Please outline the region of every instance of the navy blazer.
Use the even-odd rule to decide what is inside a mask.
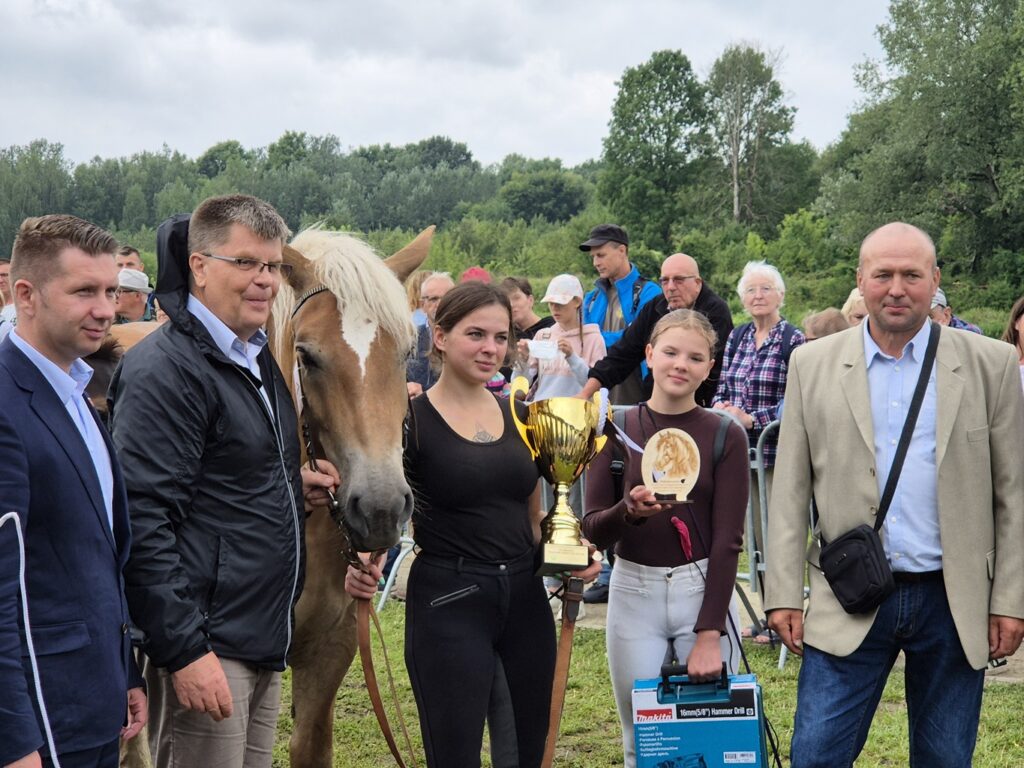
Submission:
[[[125,487],[114,449],[101,426],[114,473],[113,536],[109,525],[99,482],[84,440],[48,381],[9,338],[0,343],[0,515],[16,510],[25,534],[29,619],[48,712],[58,754],[94,748],[115,740],[126,719],[128,688],[142,685],[131,651],[128,611],[124,595],[123,569],[131,546]],[[44,737],[33,686],[18,589],[17,541],[13,522],[6,523],[0,533],[0,766],[43,747]]]

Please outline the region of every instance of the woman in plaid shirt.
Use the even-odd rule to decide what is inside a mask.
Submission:
[[[785,393],[789,354],[795,347],[805,342],[804,334],[780,316],[785,293],[784,281],[777,268],[762,261],[747,262],[738,285],[738,294],[752,321],[734,329],[725,345],[723,367],[716,394],[712,401],[712,407],[730,412],[747,428],[751,447],[755,447],[763,429],[775,419],[777,408]],[[756,475],[751,476],[751,494],[756,548],[763,553],[759,500]],[[766,439],[764,450],[765,476],[768,496],[770,492],[776,449],[776,436]]]

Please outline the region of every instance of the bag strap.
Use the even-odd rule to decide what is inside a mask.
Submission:
[[[925,393],[935,357],[940,333],[940,324],[932,322],[928,343],[919,377],[909,410],[881,499],[874,527],[876,532],[880,530],[894,494]]]

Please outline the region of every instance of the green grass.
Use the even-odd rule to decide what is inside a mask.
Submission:
[[[569,686],[555,763],[560,768],[589,768],[622,765],[618,725],[605,656],[604,631],[579,628],[576,634]],[[393,763],[371,710],[357,659],[338,695],[335,725],[334,765],[340,768],[383,768]],[[1020,714],[1024,709],[1024,686],[997,682],[987,685],[974,764],[977,768],[1004,768],[1024,765],[1024,729],[1020,729]],[[907,764],[907,732],[902,669],[896,668],[891,675],[858,766],[902,766]],[[783,753],[787,753],[792,731],[799,660],[791,656],[784,670],[777,670],[777,650],[746,644],[750,664],[763,686],[765,709],[780,737]],[[392,604],[381,616],[403,708],[410,727],[418,761],[423,761],[415,708],[402,657],[404,610],[400,604]],[[290,677],[286,672],[274,766],[288,766],[287,745],[292,725],[290,714]],[[385,678],[377,649],[378,676],[383,686]],[[485,753],[483,766],[491,765]]]

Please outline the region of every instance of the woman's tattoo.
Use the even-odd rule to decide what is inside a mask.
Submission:
[[[477,431],[473,438],[473,442],[486,443],[494,442],[497,438],[488,431],[483,425],[478,422],[476,425]]]

